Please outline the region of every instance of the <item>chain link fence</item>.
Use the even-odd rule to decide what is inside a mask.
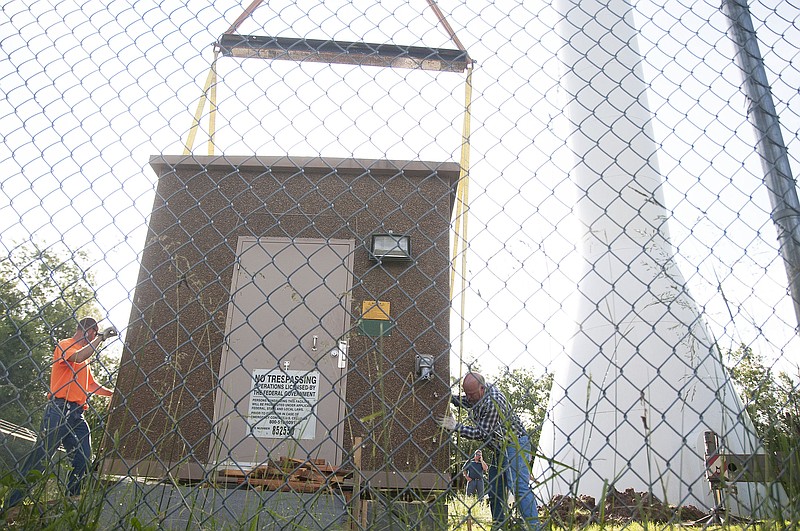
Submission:
[[[450,404],[468,373],[480,373],[506,397],[537,449],[529,464],[541,524],[555,528],[598,522],[712,523],[796,520],[800,440],[796,366],[800,229],[795,181],[800,123],[797,6],[789,2],[576,2],[292,1],[82,2],[10,0],[0,15],[2,131],[0,421],[4,516],[17,527],[347,529],[490,529],[498,504],[508,506],[509,528],[525,528],[514,497],[486,479],[489,502],[466,492],[465,464],[481,448],[492,478],[505,477],[504,447],[445,426],[447,414],[469,427],[471,411]],[[88,410],[93,456],[79,494],[69,488],[77,471],[72,427],[31,475],[25,459],[45,434],[59,388],[59,341],[72,337],[84,316],[119,330],[91,351]],[[72,377],[85,377],[87,369],[70,357]],[[16,488],[24,500],[12,508],[8,498]]]

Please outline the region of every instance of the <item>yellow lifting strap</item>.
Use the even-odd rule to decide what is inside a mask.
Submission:
[[[455,294],[454,289],[459,259],[461,283],[459,295],[460,305],[459,317],[460,325],[458,356],[458,382],[462,382],[463,376],[462,372],[464,365],[464,345],[466,326],[465,311],[466,307],[468,230],[470,161],[471,113],[473,63],[469,61],[465,83],[465,97],[459,179],[456,188],[453,241],[452,250],[452,269],[450,277],[450,296],[451,306],[455,301]],[[457,431],[456,444],[460,444],[461,436]],[[459,421],[463,410],[458,408]]]
[[[473,61],[467,60],[467,74],[465,84],[465,100],[459,180],[456,187],[453,245],[452,254],[452,268],[450,280],[450,299],[452,305],[455,295],[454,289],[459,259],[461,264],[460,304],[459,369],[459,382],[462,376],[464,349],[464,340],[466,324],[465,314],[467,277],[467,227],[469,204],[469,174],[470,152],[472,84]],[[434,0],[428,0],[429,5],[452,40],[460,50],[466,53],[466,49],[458,38]]]
[[[198,104],[183,152],[184,155],[189,155],[193,147],[196,136],[205,106],[206,100],[209,99],[209,131],[208,152],[209,156],[214,154],[214,144],[215,126],[217,106],[216,101],[216,95],[217,77],[216,64],[219,54],[219,49],[215,46],[213,58],[209,72],[201,95]],[[253,0],[251,3],[223,34],[232,34],[246,19],[250,17],[255,10],[262,4],[264,0]]]
[[[219,51],[215,49],[211,66],[200,98],[192,122],[184,149],[183,155],[189,155],[193,147],[204,109],[208,94],[210,94],[209,129],[208,154],[214,155],[214,144],[216,105],[216,86],[217,82],[216,67]]]
[[[473,70],[471,62],[468,66],[465,88],[465,105],[463,123],[459,180],[456,187],[456,191],[452,253],[452,269],[450,277],[450,300],[453,304],[455,296],[454,289],[459,259],[461,283],[459,295],[460,301],[460,327],[458,357],[459,362],[458,375],[458,382],[462,380],[462,374],[464,351],[464,343],[466,324],[465,310],[466,305],[467,269],[467,251],[468,247],[467,234],[467,228],[469,205],[469,174],[470,152],[471,119],[472,75]],[[460,434],[456,440],[460,440]]]

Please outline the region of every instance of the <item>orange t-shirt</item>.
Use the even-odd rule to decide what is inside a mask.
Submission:
[[[83,405],[84,409],[88,408],[87,402],[89,390],[97,387],[87,360],[82,362],[70,362],[66,360],[84,346],[78,343],[73,338],[60,340],[54,351],[54,359],[52,367],[49,398],[60,398]]]

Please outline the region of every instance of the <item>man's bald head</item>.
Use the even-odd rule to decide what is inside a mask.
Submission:
[[[474,403],[481,399],[485,392],[485,378],[479,373],[471,372],[466,374],[462,382],[462,386],[464,393],[471,402]]]

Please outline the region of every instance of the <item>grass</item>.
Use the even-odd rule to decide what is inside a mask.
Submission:
[[[601,530],[608,531],[668,531],[705,530],[726,530],[735,531],[739,530],[758,531],[766,531],[780,528],[773,525],[763,526],[759,524],[755,525],[708,526],[688,526],[676,524],[652,524],[631,523],[626,525],[607,525],[603,526],[595,524],[589,526],[581,529],[585,531],[597,531]]]
[[[448,529],[452,531],[468,529],[468,519],[472,518],[472,531],[489,530],[492,522],[490,510],[486,501],[479,502],[475,496],[466,497],[458,496],[452,499],[448,505]]]
[[[798,529],[798,522],[765,521],[764,522],[745,524],[741,523],[720,525],[695,525],[646,522],[632,522],[625,524],[614,523],[602,524],[592,524],[585,526],[558,526],[548,522],[543,531],[555,531],[571,529],[578,529],[582,531],[691,531],[721,530],[730,531],[778,531]],[[477,503],[476,497],[468,497],[458,496],[451,499],[448,505],[448,512],[449,520],[448,531],[465,531],[471,529],[468,521],[471,517],[471,527],[472,531],[490,531],[492,522],[490,511],[487,502]],[[522,528],[512,524],[504,531],[515,531]]]

